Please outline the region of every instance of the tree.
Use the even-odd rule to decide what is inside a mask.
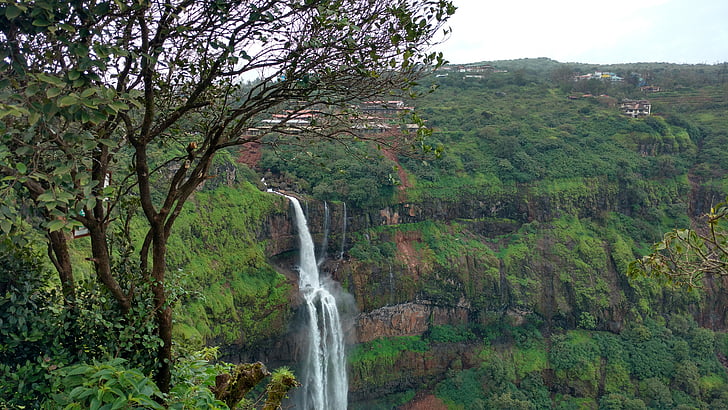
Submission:
[[[629,275],[641,275],[663,279],[680,286],[685,286],[689,288],[702,287],[702,281],[708,277],[728,277],[728,230],[726,226],[728,219],[728,200],[713,207],[705,217],[706,225],[695,230],[689,229],[676,229],[666,233],[663,240],[653,245],[653,252],[631,263],[628,270]]]
[[[570,92],[574,86],[575,80],[574,82],[575,70],[571,66],[567,65],[559,65],[551,71],[550,77],[553,82],[564,92]]]
[[[442,56],[428,49],[455,9],[450,0],[262,0],[240,1],[210,0],[64,1],[60,0],[24,1],[4,0],[0,5],[0,114],[2,189],[4,204],[1,209],[0,229],[18,239],[28,226],[46,234],[49,258],[58,272],[66,304],[73,305],[76,287],[65,231],[78,226],[88,230],[95,276],[115,299],[122,314],[130,311],[132,299],[148,285],[152,294],[157,332],[162,341],[157,356],[156,382],[162,392],[169,391],[172,360],[172,310],[165,284],[167,239],[184,203],[208,177],[212,159],[220,150],[260,140],[266,133],[247,132],[266,114],[285,112],[285,117],[266,134],[290,134],[300,141],[330,139],[346,143],[358,140],[348,126],[353,102],[394,94],[404,95],[428,66],[442,64]],[[113,224],[122,221],[129,202],[138,204],[148,229],[138,256],[138,269],[130,274],[114,268],[115,251],[109,246]],[[303,129],[295,120],[315,112],[316,118]],[[259,79],[251,84],[244,81],[254,75]]]

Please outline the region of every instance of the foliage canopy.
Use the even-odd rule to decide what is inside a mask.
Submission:
[[[81,226],[89,231],[95,274],[124,314],[130,312],[135,295],[149,285],[158,336],[163,340],[157,356],[156,384],[165,393],[170,387],[172,312],[165,281],[167,240],[184,203],[207,178],[215,154],[226,148],[260,140],[262,134],[249,132],[265,114],[285,112],[286,118],[270,132],[295,134],[297,140],[333,139],[345,142],[356,139],[348,127],[351,102],[405,92],[430,65],[443,63],[441,55],[428,49],[455,8],[449,0],[347,0],[159,1],[155,0],[86,2],[47,0],[34,2],[4,1],[0,5],[0,165],[3,202],[1,228],[5,234],[23,233],[29,226],[47,235],[50,257],[59,274],[66,303],[75,303],[76,287],[64,229]],[[120,273],[109,238],[115,225],[134,215],[139,208],[149,228],[135,264],[129,253],[126,265],[138,267]],[[319,123],[303,129],[290,126],[295,118],[315,110]],[[252,84],[244,80],[258,76]]]
[[[667,232],[662,240],[654,245],[651,253],[631,263],[628,272],[632,275],[643,275],[659,278],[678,285],[685,286],[689,288],[702,287],[704,279],[712,277],[723,277],[728,276],[728,228],[726,222],[728,215],[728,202],[722,202],[713,207],[708,214],[704,216],[706,224],[695,229],[677,229]]]

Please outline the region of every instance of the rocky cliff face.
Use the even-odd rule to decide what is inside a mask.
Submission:
[[[463,344],[436,344],[429,350],[425,352],[405,352],[390,363],[383,365],[375,365],[369,368],[361,370],[354,369],[349,375],[350,381],[349,400],[352,402],[365,401],[394,392],[401,392],[430,385],[434,382],[442,378],[442,374],[449,369],[456,371],[472,367],[477,362],[476,358],[477,354],[473,345]]]
[[[353,316],[350,341],[355,344],[391,337],[424,335],[435,325],[486,325],[500,319],[517,325],[533,314],[542,318],[547,329],[578,327],[585,314],[594,318],[597,329],[621,332],[627,317],[645,313],[644,308],[660,314],[661,306],[678,306],[693,313],[700,325],[725,330],[727,323],[725,282],[712,281],[703,299],[689,301],[680,293],[631,282],[624,274],[625,265],[635,256],[612,234],[601,232],[598,226],[581,220],[607,218],[609,213],[627,208],[617,189],[607,184],[588,192],[563,192],[558,195],[530,194],[507,204],[475,200],[457,204],[441,201],[399,204],[376,210],[345,209],[345,204],[303,201],[310,229],[319,250],[328,254],[321,271],[337,280],[355,298],[359,313]],[[353,400],[399,391],[436,380],[449,369],[468,367],[473,353],[467,344],[445,344],[424,353],[408,352],[396,358],[388,369],[355,369],[351,375],[351,396]],[[275,263],[295,284],[296,232],[290,215],[284,211],[267,219],[259,235]],[[289,365],[297,357],[293,327],[289,335],[245,357]]]
[[[434,305],[425,301],[417,303],[404,303],[392,306],[386,306],[358,315],[356,322],[357,341],[361,343],[385,337],[423,335],[432,325],[460,325],[468,322],[469,309],[465,307],[443,307]]]

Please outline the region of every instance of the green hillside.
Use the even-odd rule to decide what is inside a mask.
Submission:
[[[728,194],[726,137],[728,129],[724,67],[647,64],[612,66],[567,65],[544,59],[482,63],[495,68],[487,72],[457,72],[445,70],[421,82],[423,89],[437,88],[414,104],[433,132],[431,145],[444,147],[441,158],[392,156],[369,151],[366,163],[357,162],[346,152],[327,146],[323,162],[265,154],[260,166],[319,200],[343,201],[370,218],[350,233],[349,264],[336,274],[364,312],[419,300],[455,311],[466,304],[467,321],[444,324],[433,321],[419,343],[403,342],[397,348],[366,345],[357,349],[385,349],[379,357],[356,354],[351,358],[354,394],[366,409],[376,404],[365,397],[373,392],[388,392],[380,408],[412,399],[416,392],[430,391],[453,408],[697,408],[720,405],[727,377],[716,356],[697,353],[690,331],[671,329],[674,320],[724,331],[725,292],[721,286],[690,293],[645,279],[625,277],[627,263],[641,255],[670,228],[685,227]],[[411,368],[406,363],[431,360],[448,343],[452,355],[465,342],[477,357],[466,364],[459,358],[445,365],[448,377]],[[652,104],[652,116],[631,118],[619,113],[622,99],[648,99]],[[594,80],[575,82],[571,77],[596,71],[612,71],[626,80],[617,83]],[[401,216],[381,227],[373,215],[382,207]],[[638,87],[646,79],[661,91],[647,93]],[[707,349],[724,353],[723,342],[710,341]],[[711,340],[721,341],[723,337],[701,328]],[[691,372],[694,384],[688,387],[684,372]],[[403,381],[415,376],[417,387]],[[451,336],[437,337],[446,328]]]
[[[447,67],[420,81],[421,98],[407,102],[433,131],[425,142],[430,150],[402,145],[376,146],[363,139],[349,145],[322,142],[261,147],[260,157],[251,162],[245,151],[225,150],[217,157],[212,178],[187,201],[169,237],[167,259],[177,355],[184,358],[205,347],[219,346],[225,360],[266,360],[295,368],[295,349],[291,347],[298,304],[295,279],[296,243],[286,200],[263,191],[269,186],[302,196],[316,241],[322,241],[329,211],[328,261],[321,266],[355,299],[359,315],[351,315],[352,329],[363,318],[381,318],[357,336],[349,355],[350,405],[356,409],[389,409],[428,398],[450,409],[548,409],[728,408],[728,343],[726,339],[728,295],[722,281],[706,282],[705,288],[688,291],[646,278],[627,278],[627,266],[672,228],[690,226],[728,193],[728,75],[724,66],[657,64],[612,65],[563,64],[546,58],[476,63],[467,67]],[[137,252],[143,242],[142,229],[132,217],[130,240],[114,237],[114,262],[133,273],[124,252]],[[73,263],[80,281],[90,278],[89,241],[83,237],[73,242]],[[155,346],[151,335],[142,332],[111,348],[120,356]],[[114,321],[93,311],[110,300],[89,280],[83,291],[98,297],[77,323],[88,317],[106,324]],[[651,115],[632,119],[619,111],[623,99],[650,100]],[[596,71],[613,73],[623,81],[573,80]],[[90,335],[87,350],[106,352],[99,335]],[[49,288],[49,282],[34,283],[28,304]],[[14,262],[2,267],[9,278],[17,267]],[[402,316],[380,319],[397,307]],[[659,87],[659,92],[640,90],[642,84]],[[21,365],[6,374],[23,374]]]

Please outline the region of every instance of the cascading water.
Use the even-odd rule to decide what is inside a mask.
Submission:
[[[297,392],[296,408],[303,410],[333,410],[346,409],[347,405],[348,384],[346,368],[344,336],[335,298],[327,287],[320,279],[313,240],[307,226],[307,222],[299,202],[295,197],[286,196],[293,204],[300,243],[299,282],[300,291],[306,303],[307,328],[305,332],[308,339],[300,380],[302,384],[301,390]]]
[[[346,240],[347,220],[347,211],[346,204],[344,201],[343,206],[343,212],[342,233],[341,248],[339,256],[339,260],[343,259],[343,257],[345,249]]]
[[[328,241],[328,236],[330,227],[330,214],[327,202],[324,202],[324,228],[323,236],[320,247],[319,252],[319,256],[317,260],[317,266],[321,266],[325,260],[327,251]]]

